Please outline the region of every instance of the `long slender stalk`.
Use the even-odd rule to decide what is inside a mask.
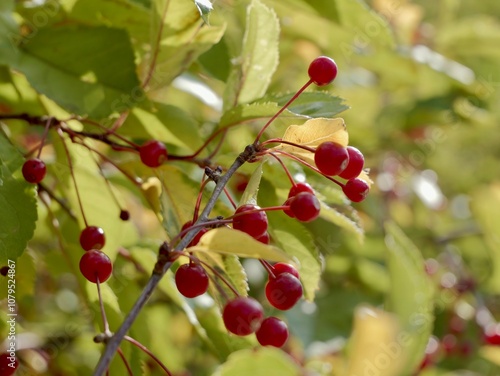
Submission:
[[[117,331],[109,340],[105,349],[98,363],[94,372],[94,376],[100,376],[104,375],[121,342],[140,312],[147,302],[163,276],[171,266],[173,262],[169,260],[162,265],[162,270],[158,274],[155,270],[134,305]],[[219,178],[210,198],[208,202],[197,221],[196,224],[206,221],[216,202],[230,178],[239,168],[255,154],[255,146],[249,145],[236,159],[226,173]],[[179,251],[185,248],[193,239],[202,227],[191,229],[186,235],[178,244],[173,251]]]

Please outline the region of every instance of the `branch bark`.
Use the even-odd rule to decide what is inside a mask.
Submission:
[[[136,302],[117,331],[107,342],[106,348],[99,361],[94,372],[94,376],[104,376],[119,346],[122,341],[140,312],[147,302],[161,279],[172,265],[173,261],[166,261],[162,266],[161,273],[153,273]],[[232,175],[246,162],[252,159],[257,151],[255,145],[248,145],[245,149],[236,159],[226,173],[219,178],[208,202],[195,224],[205,222],[214,207],[216,202]],[[201,229],[201,226],[188,232],[175,248],[174,251],[181,251],[187,246]]]

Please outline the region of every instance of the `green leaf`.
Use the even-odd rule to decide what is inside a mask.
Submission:
[[[364,232],[358,223],[354,222],[352,219],[341,213],[337,210],[327,205],[323,202],[321,202],[321,206],[320,217],[321,218],[344,229],[355,236],[358,241],[362,244],[364,237]]]
[[[269,231],[273,240],[283,249],[285,253],[297,263],[300,274],[300,278],[304,288],[304,295],[307,300],[314,300],[315,292],[318,289],[322,267],[319,253],[310,232],[301,223],[294,219],[290,218],[281,212],[272,211],[267,213],[269,224]],[[278,201],[274,188],[268,180],[264,178],[261,184],[259,198],[260,205],[264,207],[269,206],[274,206]]]
[[[41,29],[22,47],[20,56],[13,66],[24,74],[35,89],[53,100],[68,111],[97,118],[105,117],[116,111],[122,111],[133,106],[135,100],[143,95],[135,72],[134,55],[126,31],[101,27],[72,27],[65,26]]]
[[[273,246],[263,244],[244,232],[223,227],[208,231],[203,235],[197,245],[186,249],[195,252],[214,252],[223,254],[236,255],[241,257],[262,259],[279,262],[289,262],[291,258],[278,248]]]
[[[344,99],[332,95],[327,92],[316,91],[314,92],[304,92],[296,99],[292,103],[288,108],[289,111],[303,116],[316,117],[333,117],[350,108],[343,103]],[[270,95],[263,98],[261,102],[275,102],[281,107],[291,99],[295,93],[291,93],[283,95]]]
[[[239,206],[246,204],[257,204],[257,197],[263,170],[262,168],[265,161],[263,160],[257,167],[252,174],[250,178],[246,188],[241,197]]]
[[[206,252],[201,252],[196,255],[199,259],[207,263],[220,273],[238,292],[242,296],[247,296],[249,288],[246,273],[239,259],[236,255],[229,254],[222,254]],[[220,291],[214,286],[210,285],[212,294],[216,299],[219,294],[220,296]],[[223,282],[219,287],[225,290],[229,294],[233,293]]]
[[[214,372],[212,376],[269,376],[271,371],[273,376],[298,376],[303,374],[296,362],[286,353],[278,349],[271,347],[262,347],[255,349],[241,350],[230,355],[226,363],[222,365]]]
[[[136,52],[140,53],[144,53],[141,45],[149,42],[151,32],[150,27],[150,8],[143,5],[137,4],[130,0],[78,0],[68,9],[69,17],[82,22],[88,25],[99,25],[116,28],[125,29],[129,32],[132,42],[137,45]]]
[[[200,15],[199,11],[193,2],[181,0],[154,0],[151,23],[153,28],[151,42],[152,50],[144,78],[148,85],[148,90],[153,91],[164,87],[171,83],[173,79],[185,71],[197,57],[219,41],[224,33],[226,26],[210,26],[206,25]]]
[[[388,266],[391,282],[386,304],[388,310],[395,313],[398,317],[403,330],[408,338],[403,349],[407,358],[405,369],[409,371],[404,374],[409,374],[417,367],[423,356],[427,343],[432,331],[434,318],[433,313],[433,290],[431,282],[425,271],[423,258],[419,250],[395,223],[389,222],[385,224],[387,249],[389,250],[388,259]]]
[[[5,0],[0,3],[0,64],[11,65],[16,59],[18,55],[17,43],[20,39],[18,27],[13,17],[14,5],[15,7],[14,0]]]
[[[146,104],[142,106],[133,109],[120,129],[121,134],[126,135],[130,137],[144,139],[154,138],[162,141],[169,145],[174,145],[182,149],[193,151],[202,144],[197,122],[193,119],[194,118],[178,107],[157,103],[149,103],[152,108],[146,108]]]
[[[3,262],[4,260],[0,258],[0,267],[9,266],[9,273],[14,273],[9,275],[14,275],[15,285],[15,296],[18,301],[26,297],[30,298],[33,297],[35,289],[36,272],[37,272],[34,259],[30,253],[30,251],[26,251],[16,260],[10,259],[10,262]],[[0,280],[0,290],[2,293],[0,296],[7,296],[8,288],[12,283],[10,278],[1,277]]]
[[[278,42],[280,29],[279,25],[279,21],[274,11],[257,0],[253,0],[247,9],[246,29],[243,41],[243,47],[241,55],[231,73],[227,84],[227,88],[224,97],[224,104],[226,108],[230,108],[242,103],[248,103],[264,95],[269,85],[272,76],[277,66],[279,58]]]
[[[477,189],[473,194],[471,201],[471,209],[484,234],[485,240],[488,245],[489,258],[491,263],[492,273],[489,277],[488,282],[488,288],[493,293],[499,293],[500,289],[499,285],[500,281],[500,240],[498,236],[498,229],[500,225],[500,184],[496,183],[488,186]]]
[[[193,218],[194,203],[198,194],[199,186],[188,177],[180,168],[170,165],[164,165],[157,169],[157,175],[161,182],[161,210],[163,225],[169,237],[173,237],[179,233],[182,225]]]
[[[269,119],[282,108],[275,103],[255,103],[251,104],[247,104],[239,105],[225,112],[221,118],[219,124],[219,128],[228,128],[239,124],[248,122],[252,120],[259,120],[263,121]],[[288,126],[306,121],[309,117],[295,114],[286,109],[273,123],[273,127]]]
[[[24,179],[15,179],[11,174],[23,164],[23,159],[19,152],[11,145],[5,137],[0,131],[0,208],[2,208],[0,218],[0,264],[6,265],[8,260],[16,260],[25,251],[28,241],[33,237],[37,215],[34,185],[25,182]]]

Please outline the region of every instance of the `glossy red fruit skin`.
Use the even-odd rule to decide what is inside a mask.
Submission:
[[[244,232],[257,239],[261,236],[267,231],[268,225],[268,221],[266,213],[263,211],[258,211],[252,213],[239,215],[234,217],[233,222],[233,228]],[[246,212],[247,211],[260,209],[260,207],[255,205],[250,204],[246,204],[237,208],[235,215]]]
[[[252,298],[248,297],[237,297],[226,304],[223,310],[223,321],[228,331],[239,336],[244,336],[255,332],[259,328],[264,317],[263,309],[259,302]]]
[[[288,216],[291,218],[295,218],[295,216],[291,209],[283,209],[283,212]],[[290,197],[284,202],[283,206],[290,206],[292,201],[293,201],[294,197]]]
[[[189,298],[193,298],[199,296],[203,294],[207,291],[209,284],[209,278],[204,269],[201,265],[192,263],[194,264],[184,264],[179,267],[176,272],[175,276],[175,280],[178,291],[184,296]]]
[[[195,236],[191,242],[187,245],[187,247],[191,247],[197,245],[204,234],[210,230],[207,228],[202,228]],[[193,225],[192,221],[188,221],[182,226],[181,231],[187,230],[187,229]]]
[[[293,214],[295,218],[302,222],[310,222],[314,220],[319,216],[321,207],[320,203],[316,196],[307,192],[303,192],[296,195],[292,200],[290,205],[290,209]]]
[[[97,283],[97,278],[101,284],[106,281],[110,277],[112,273],[112,265],[111,261],[107,255],[102,252],[98,250],[90,250],[85,252],[81,258],[79,264],[80,270],[83,276],[90,282]]]
[[[324,56],[320,56],[312,61],[308,69],[308,74],[310,78],[315,84],[319,86],[323,86],[328,84],[332,82],[336,77],[338,72],[338,67],[334,60],[328,57]]]
[[[149,167],[157,167],[161,165],[165,161],[168,159],[168,154],[166,146],[162,142],[155,140],[150,140],[143,144],[139,149],[140,158],[143,164]]]
[[[360,202],[365,199],[369,192],[369,185],[364,181],[358,178],[354,178],[347,181],[345,185],[341,188],[348,199],[354,202]]]
[[[270,304],[274,307],[281,310],[288,310],[294,306],[302,296],[303,292],[302,286],[298,278],[291,274],[286,272],[279,275],[274,278],[270,277],[268,282],[265,288],[266,296]]]
[[[314,191],[312,187],[307,183],[303,182],[300,182],[295,185],[291,187],[289,192],[288,197],[289,198],[296,196],[298,193],[307,192],[313,194],[314,194]]]
[[[328,176],[334,176],[339,174],[347,167],[349,160],[349,155],[346,148],[339,144],[334,142],[326,141],[319,145],[316,150],[314,156],[315,163],[318,169],[324,174]]]
[[[37,158],[33,158],[25,161],[22,168],[22,172],[24,179],[28,182],[33,184],[37,184],[42,181],[46,174],[46,167],[45,163],[41,160]]]
[[[285,344],[289,336],[289,332],[286,323],[279,319],[275,317],[269,317],[264,319],[260,327],[256,332],[256,336],[259,343],[263,346],[272,346],[280,348]]]
[[[273,272],[275,276],[276,277],[281,274],[285,273],[289,273],[296,277],[297,278],[299,278],[299,273],[296,268],[293,265],[285,263],[279,262],[273,265]]]
[[[265,232],[263,235],[255,239],[262,243],[267,245],[270,244],[270,236],[268,232]]]
[[[95,226],[88,226],[81,232],[80,237],[80,243],[83,249],[86,251],[93,249],[102,249],[105,244],[105,235],[103,229],[99,227]]]
[[[362,153],[356,148],[348,145],[347,150],[349,156],[349,160],[347,165],[345,169],[339,174],[340,177],[347,180],[357,177],[362,172],[364,165],[364,157]]]
[[[19,365],[17,358],[11,359],[11,358],[9,353],[4,353],[0,354],[0,375],[3,376],[9,376],[14,375],[15,372]],[[13,367],[9,366],[13,363]]]

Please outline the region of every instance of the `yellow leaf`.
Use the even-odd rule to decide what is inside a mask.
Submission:
[[[215,229],[209,231],[202,236],[199,242],[196,246],[188,248],[187,251],[202,252],[215,252],[225,254],[231,254],[247,258],[260,258],[277,262],[290,262],[290,257],[277,247],[266,245],[256,240],[248,234],[240,231],[223,227]]]
[[[371,375],[397,376],[401,375],[404,368],[407,357],[408,342],[411,338],[408,333],[402,332],[399,322],[398,317],[394,314],[378,309],[366,306],[356,308],[353,333],[350,341],[349,348],[348,376]]]

